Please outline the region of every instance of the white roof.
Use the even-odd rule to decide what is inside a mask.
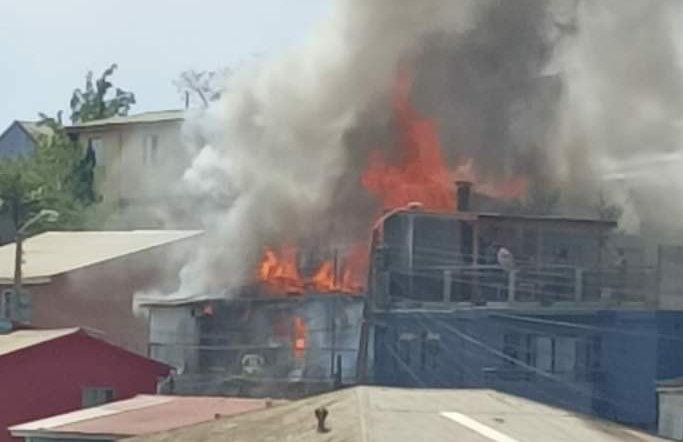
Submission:
[[[40,344],[49,341],[77,332],[79,328],[67,328],[65,329],[59,329],[35,330],[31,329],[25,330],[18,330],[5,334],[0,334],[0,356]]]
[[[23,278],[27,284],[45,282],[53,276],[88,266],[196,236],[202,231],[144,230],[134,231],[98,231],[48,232],[23,240],[23,253],[24,263],[22,267]],[[0,283],[9,283],[14,277],[15,245],[13,243],[0,247]]]
[[[281,406],[175,430],[129,439],[129,442],[204,442],[286,440],[292,442],[318,441],[335,442],[359,441],[388,442],[441,441],[470,442],[660,442],[667,440],[609,422],[551,407],[510,395],[490,390],[450,390],[392,389],[376,387],[356,387],[305,399]],[[328,414],[326,425],[329,430],[326,434],[318,434],[314,410],[322,406],[326,407]]]
[[[69,129],[77,130],[103,126],[114,125],[153,123],[169,121],[183,121],[185,112],[182,110],[166,110],[162,111],[153,111],[124,116],[116,116],[108,118],[91,121],[70,126]]]

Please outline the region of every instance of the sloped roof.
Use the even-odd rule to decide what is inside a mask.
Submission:
[[[65,336],[78,332],[79,328],[66,328],[64,329],[49,329],[45,330],[37,329],[18,330],[4,334],[0,334],[0,356],[4,355],[53,340]]]
[[[23,244],[24,260],[22,272],[27,284],[31,279],[39,280],[95,264],[200,235],[202,231],[148,230],[137,230],[135,231],[58,231],[43,233],[24,240]],[[15,243],[0,246],[0,283],[10,282],[14,273]]]
[[[29,135],[35,142],[39,136],[51,136],[53,133],[52,129],[46,125],[42,125],[37,122],[27,121],[16,121]]]
[[[330,442],[366,441],[383,442],[411,442],[424,440],[470,442],[624,442],[657,442],[666,440],[618,425],[576,414],[491,390],[442,390],[394,389],[375,387],[356,387],[303,400],[270,409],[167,432],[131,439],[131,442],[178,442],[275,441],[286,440],[291,442],[316,440]],[[328,433],[317,434],[314,409],[325,406],[329,413],[327,420]]]
[[[69,435],[77,434],[81,436],[99,437],[111,435],[119,437],[143,435],[179,428],[215,420],[216,415],[225,416],[266,409],[267,401],[263,399],[254,399],[219,397],[195,397],[140,395],[133,398],[86,409],[63,414],[14,426],[9,429],[17,437],[38,437],[65,438]]]
[[[185,111],[181,110],[165,110],[163,111],[154,111],[124,116],[116,116],[108,118],[91,121],[70,126],[68,129],[76,131],[81,129],[85,129],[104,126],[135,124],[143,124],[170,121],[182,121],[184,118]]]

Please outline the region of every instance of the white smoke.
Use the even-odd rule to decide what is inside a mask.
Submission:
[[[683,192],[683,176],[679,171],[683,164],[682,138],[683,132],[683,77],[681,52],[683,39],[683,4],[675,0],[582,1],[578,11],[577,32],[559,64],[564,79],[565,91],[561,109],[559,139],[548,147],[555,147],[555,168],[567,187],[579,194],[603,191],[609,199],[623,209],[621,226],[630,231],[680,231],[683,206],[675,196]]]
[[[645,225],[654,230],[678,229],[683,207],[674,196],[683,191],[683,179],[677,171],[682,157],[680,146],[683,111],[683,76],[681,70],[683,8],[678,0],[337,0],[329,17],[311,34],[308,43],[273,60],[256,62],[232,76],[223,96],[194,126],[204,143],[183,180],[189,191],[207,202],[199,212],[207,232],[204,242],[182,273],[180,293],[189,296],[234,289],[250,279],[264,246],[300,242],[328,217],[341,189],[353,197],[353,187],[343,183],[355,180],[369,149],[385,145],[388,130],[377,129],[377,103],[386,103],[400,62],[413,60],[417,78],[412,97],[423,112],[436,118],[447,157],[466,150],[489,175],[524,174],[533,178],[539,189],[559,189],[564,211],[593,210],[603,199],[622,208],[621,226],[634,232]]]
[[[350,155],[344,142],[344,136],[371,104],[387,93],[393,83],[399,61],[417,52],[422,36],[437,31],[452,33],[465,31],[472,22],[475,4],[481,6],[482,0],[459,1],[456,6],[451,0],[342,0],[335,3],[332,13],[312,34],[307,44],[276,59],[243,69],[233,77],[220,101],[209,110],[202,125],[209,144],[203,148],[185,175],[185,181],[196,195],[210,195],[222,208],[213,206],[202,215],[207,232],[206,240],[195,258],[182,270],[180,294],[192,295],[237,287],[250,278],[264,246],[271,244],[294,243],[307,234],[330,207],[338,182],[348,168]]]

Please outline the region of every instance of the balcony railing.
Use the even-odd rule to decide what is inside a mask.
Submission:
[[[508,271],[497,265],[466,265],[462,266],[434,267],[410,270],[398,268],[387,269],[388,292],[392,300],[411,300],[427,302],[464,303],[480,304],[489,303],[533,303],[544,305],[563,303],[591,303],[610,304],[655,303],[657,299],[656,271],[652,268],[606,269],[587,269],[576,266],[527,266]]]

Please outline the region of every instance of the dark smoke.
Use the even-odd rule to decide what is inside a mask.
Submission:
[[[681,8],[674,0],[372,0],[338,0],[334,12],[313,35],[309,43],[271,61],[254,66],[233,77],[223,98],[198,125],[206,142],[185,177],[188,190],[202,196],[211,195],[216,205],[202,212],[208,240],[185,269],[180,294],[193,295],[220,288],[235,288],[249,279],[264,246],[284,243],[333,245],[367,238],[369,222],[380,206],[360,188],[360,177],[371,149],[395,146],[396,129],[391,114],[391,87],[400,65],[409,65],[414,73],[413,100],[420,112],[436,119],[447,159],[454,165],[461,157],[472,157],[486,180],[499,181],[522,174],[531,181],[528,200],[498,207],[504,210],[598,216],[620,214],[623,228],[676,229],[683,209],[669,194],[683,191],[683,180],[674,168],[647,173],[647,165],[679,161],[682,97],[679,35]],[[667,216],[650,216],[659,211]]]

